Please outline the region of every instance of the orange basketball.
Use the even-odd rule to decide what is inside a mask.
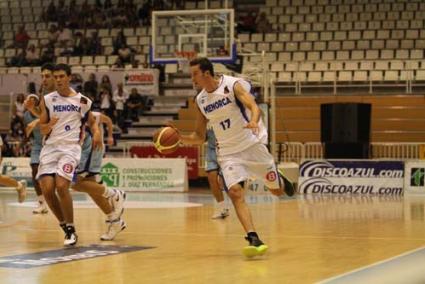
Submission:
[[[153,142],[155,146],[155,147],[160,153],[164,154],[168,154],[173,152],[177,150],[179,143],[180,145],[180,138],[179,134],[177,130],[171,127],[163,127],[155,132],[153,136]]]

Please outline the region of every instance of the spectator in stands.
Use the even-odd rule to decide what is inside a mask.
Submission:
[[[95,99],[99,99],[98,94],[98,83],[96,79],[96,75],[93,73],[92,72],[89,76],[89,80],[87,80],[84,84],[83,90],[85,95],[89,96]]]
[[[127,91],[123,88],[123,83],[117,83],[117,88],[114,92],[113,96],[113,100],[115,104],[115,112],[116,122],[117,124],[121,129],[124,133],[127,133],[127,130],[125,126],[125,117],[127,116],[126,111],[126,107],[125,109],[127,98],[128,100],[128,95]]]
[[[58,28],[55,24],[51,24],[48,31],[48,42],[47,46],[54,47],[55,47],[56,43],[57,43],[60,32]]]
[[[118,50],[127,44],[126,38],[122,30],[118,32],[116,37],[113,40],[113,54],[117,55],[118,54]]]
[[[30,39],[30,37],[25,29],[26,28],[22,25],[20,26],[19,26],[18,30],[15,35],[14,42],[14,47],[17,48],[21,48],[26,49],[28,42]]]
[[[240,17],[238,22],[237,29],[238,33],[247,32],[251,33],[255,33],[256,29],[255,30],[256,20],[256,15],[254,11],[250,11],[246,16],[242,17]]]
[[[112,8],[112,5],[111,0],[105,0],[103,4],[103,8],[104,10],[108,10]]]
[[[19,93],[16,98],[16,100],[12,108],[12,120],[18,120],[23,122],[24,112],[25,112],[25,108],[24,104],[25,96],[23,93]]]
[[[75,38],[73,46],[73,51],[72,55],[75,56],[83,56],[85,53],[87,49],[87,41],[86,39],[81,32],[76,32],[75,34]]]
[[[96,31],[94,31],[91,33],[91,37],[88,39],[87,44],[86,55],[100,55],[102,52],[101,40],[98,36],[98,32]]]
[[[114,103],[113,101],[111,91],[110,93],[108,89],[103,88],[100,92],[100,108],[102,112],[103,113],[109,117],[114,121]]]
[[[39,65],[40,61],[40,59],[39,52],[36,50],[35,45],[31,44],[32,45],[29,45],[26,51],[25,61],[26,65],[32,66],[36,66]]]
[[[80,27],[80,21],[79,17],[77,13],[71,13],[68,19],[68,22],[67,27],[72,30],[79,29]]]
[[[117,14],[113,17],[112,22],[113,26],[116,27],[125,27],[129,25],[128,17],[127,16],[124,9],[120,9]]]
[[[12,108],[11,131],[10,136],[7,141],[20,142],[14,144],[14,147],[12,147],[14,156],[21,156],[21,143],[24,138],[24,119],[23,121],[25,109],[24,102],[26,96],[22,93],[18,94],[15,102]]]
[[[56,22],[57,20],[56,7],[53,0],[52,0],[48,6],[46,12],[46,17],[47,21],[52,22]]]
[[[111,69],[114,70],[119,70],[124,68],[124,65],[121,59],[118,57],[114,63]]]
[[[47,47],[43,49],[42,54],[40,57],[40,64],[42,65],[46,63],[56,62],[55,61],[55,57],[54,48],[50,46]]]
[[[228,55],[228,51],[223,47],[225,46],[220,46],[217,51],[217,56],[224,56]]]
[[[119,49],[118,50],[118,57],[124,65],[127,64],[131,64],[133,63],[135,54],[134,53],[132,49],[126,44],[125,44]]]
[[[19,49],[16,55],[10,58],[9,62],[6,63],[7,66],[13,66],[18,67],[25,66],[26,64],[26,50],[24,49]]]
[[[143,5],[139,8],[138,13],[139,21],[141,26],[150,26],[150,19],[152,7],[151,6],[150,1],[145,1]]]
[[[129,118],[133,121],[139,121],[139,114],[143,109],[144,105],[143,98],[138,92],[137,88],[132,88],[129,97],[127,101],[128,113]]]
[[[56,16],[59,27],[61,26],[65,26],[65,24],[67,20],[69,15],[68,13],[68,9],[66,9],[64,0],[59,0],[58,5],[56,9]],[[75,13],[75,11],[72,12]]]
[[[71,76],[70,83],[70,87],[77,91],[78,92],[83,92],[83,80],[80,74],[76,73],[72,73]]]
[[[267,33],[272,32],[272,26],[270,22],[268,20],[265,12],[262,12],[256,21],[256,32],[261,33]]]
[[[101,81],[99,87],[99,89],[107,89],[110,94],[112,94],[112,86],[109,76],[105,74],[105,75],[102,76]]]
[[[98,29],[105,27],[105,23],[107,19],[103,13],[103,12],[97,9],[96,9],[93,16],[92,17],[92,23],[91,27]]]
[[[59,33],[57,38],[58,46],[59,47],[65,48],[69,46],[72,46],[73,42],[72,43],[73,39],[72,31],[68,28],[64,26],[60,26],[58,30]]]

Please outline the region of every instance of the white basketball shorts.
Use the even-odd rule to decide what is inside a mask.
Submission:
[[[68,180],[72,181],[74,173],[79,163],[81,155],[81,146],[78,144],[51,144],[49,145],[44,145],[41,151],[40,156],[40,161],[37,176],[36,178],[38,179],[42,176],[48,174],[56,174],[63,177]]]
[[[218,156],[218,162],[220,166],[226,186],[228,189],[237,183],[251,179],[261,179],[268,188],[276,189],[280,187],[277,170],[273,156],[269,152],[266,146],[260,143],[258,143],[240,152],[228,155]]]

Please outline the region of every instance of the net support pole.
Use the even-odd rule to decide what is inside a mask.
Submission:
[[[278,160],[276,148],[276,96],[276,88],[274,78],[270,83],[270,87],[271,91],[270,96],[270,127],[269,131],[271,139],[270,140],[271,153],[275,159],[276,160]]]

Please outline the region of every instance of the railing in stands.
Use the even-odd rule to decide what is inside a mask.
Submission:
[[[372,143],[371,146],[372,159],[392,159],[401,160],[418,159],[423,158],[420,153],[425,150],[425,143],[403,143]],[[317,142],[299,143],[301,142],[291,142],[289,143],[285,143],[279,144],[276,155],[278,158],[275,162],[293,162],[300,163],[305,159],[323,159],[323,148],[321,143]],[[150,146],[154,144],[151,142],[127,142],[124,144],[123,151],[124,157],[130,157],[129,153],[131,146]],[[199,162],[199,167],[203,168],[205,164],[205,147],[201,147]]]
[[[371,159],[394,159],[401,160],[418,159],[422,158],[420,153],[425,147],[425,143],[417,143],[400,142],[396,143],[371,143]],[[306,143],[286,143],[279,145],[278,157],[283,161],[288,162],[300,162],[304,159],[323,159],[324,156],[322,143],[318,142],[310,142]],[[301,144],[303,149],[298,149],[293,153],[289,152],[295,147],[299,148]],[[297,153],[304,153],[301,156]],[[285,152],[286,149],[288,153]]]

